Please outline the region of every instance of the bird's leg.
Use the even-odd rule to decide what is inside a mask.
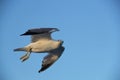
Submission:
[[[31,53],[31,48],[27,48],[26,52],[27,50],[27,53],[20,58],[22,61],[22,62],[28,59]]]

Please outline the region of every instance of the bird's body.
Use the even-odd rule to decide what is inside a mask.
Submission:
[[[26,52],[28,48],[31,48],[31,52],[40,53],[47,52],[51,50],[53,50],[59,47],[60,45],[60,41],[50,40],[41,40],[33,43],[31,43],[23,48],[25,48],[25,50]]]
[[[25,55],[20,58],[23,62],[24,61],[27,60],[30,56],[31,52],[38,53],[43,53],[47,52],[49,54],[43,59],[42,66],[42,67],[39,72],[44,71],[46,69],[56,61],[60,56],[64,50],[64,47],[62,46],[63,42],[62,40],[53,40],[51,37],[51,33],[59,30],[56,28],[39,28],[35,29],[31,29],[26,32],[20,36],[29,35],[31,35],[31,43],[24,47],[20,48],[17,48],[13,50],[16,51],[23,51],[27,52]]]

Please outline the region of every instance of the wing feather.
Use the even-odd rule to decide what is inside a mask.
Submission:
[[[40,34],[49,33],[57,31],[59,31],[59,29],[55,28],[36,28],[34,29],[30,29],[23,34],[21,34],[21,36],[26,35],[33,35]]]
[[[34,29],[30,29],[23,34],[20,35],[22,36],[27,35],[31,35],[31,41],[34,42],[35,42],[41,39],[51,39],[51,33],[56,31],[60,31],[56,28],[38,28]]]
[[[44,58],[42,62],[42,66],[40,70],[38,71],[41,72],[45,70],[50,67],[53,63],[59,59],[63,52],[65,48],[62,46],[60,47],[59,48],[49,52],[50,53],[46,56]]]
[[[32,35],[31,38],[31,42],[35,42],[42,39],[52,39],[50,34],[46,33],[47,34],[40,34]]]

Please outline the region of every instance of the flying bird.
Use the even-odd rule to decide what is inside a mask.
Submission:
[[[58,59],[62,54],[65,48],[62,46],[63,42],[62,40],[56,40],[52,39],[51,34],[52,33],[60,30],[56,28],[36,28],[34,29],[30,29],[23,34],[20,35],[22,36],[31,35],[31,43],[26,46],[19,48],[14,49],[14,51],[24,51],[27,53],[20,58],[22,61],[23,62],[29,58],[31,53],[33,52],[36,53],[48,53],[48,55],[43,58],[41,70],[40,68],[39,72],[41,72],[45,70],[51,66],[57,59],[58,61]]]

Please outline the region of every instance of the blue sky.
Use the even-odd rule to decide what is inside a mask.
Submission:
[[[119,49],[119,38],[120,30],[119,25],[120,27],[119,20],[119,4],[117,1],[113,0],[2,0],[0,8],[1,12],[0,17],[0,26],[1,40],[0,61],[0,80],[56,80],[119,80],[120,72],[119,73],[120,68]],[[18,36],[23,33],[27,30],[33,28],[39,28],[41,27],[55,27],[60,29],[60,31],[58,32],[53,33],[52,35],[54,39],[60,39],[64,40],[64,45],[66,49],[61,57],[55,64],[45,71],[41,73],[38,73],[38,69],[39,70],[41,66],[41,62],[43,58],[46,54],[31,54],[30,59],[22,63],[19,59],[23,54],[24,56],[24,52],[13,52],[13,49],[19,47],[25,46],[25,45],[29,44],[30,40],[29,36],[26,37],[22,36],[24,37]]]

